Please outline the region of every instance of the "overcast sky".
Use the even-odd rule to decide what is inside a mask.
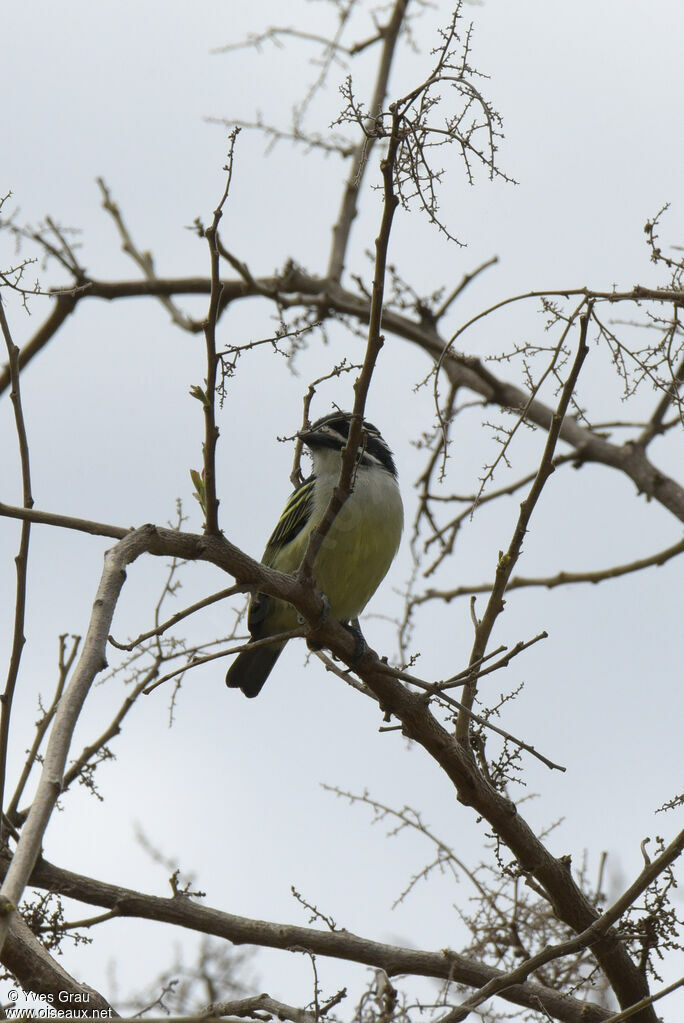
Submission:
[[[97,779],[103,803],[81,791],[67,794],[46,835],[46,857],[70,869],[153,893],[169,895],[167,868],[151,861],[135,838],[138,826],[164,855],[195,875],[208,905],[253,917],[306,924],[308,915],[291,899],[291,884],[352,932],[431,949],[458,947],[463,935],[453,905],[470,894],[437,877],[392,912],[392,902],[433,853],[418,837],[386,838],[383,824],[371,829],[368,810],[336,801],[319,783],[370,794],[393,807],[414,806],[471,867],[478,863],[485,833],[427,757],[395,733],[379,734],[374,707],[291,644],[258,702],[225,690],[221,664],[188,675],[169,729],[168,692],[159,690],[136,708]],[[662,241],[684,244],[684,204],[681,197],[684,8],[675,0],[648,4],[487,0],[463,9],[475,27],[471,63],[490,77],[479,85],[505,120],[498,164],[519,183],[467,181],[455,156],[446,158],[441,212],[465,248],[448,243],[416,216],[398,215],[390,257],[420,294],[447,287],[494,254],[500,261],[465,292],[447,325],[453,329],[497,300],[530,289],[664,283],[650,263],[642,226],[668,201]],[[208,274],[207,246],[187,229],[198,215],[207,221],[222,191],[227,131],[206,118],[255,118],[284,124],[315,70],[303,45],[224,54],[209,51],[275,23],[325,29],[328,5],[209,2],[40,2],[9,5],[3,13],[0,193],[34,226],[46,216],[82,231],[82,260],[97,279],[137,278],[101,205],[95,177],[104,176],[140,248],[152,250],[159,275]],[[527,762],[528,819],[539,829],[564,818],[549,841],[554,854],[586,855],[590,877],[607,849],[612,883],[626,883],[640,871],[643,838],[676,833],[675,815],[654,817],[654,810],[681,788],[682,660],[674,655],[681,629],[681,560],[604,586],[512,594],[496,641],[512,643],[546,629],[551,637],[492,680],[492,694],[527,683],[502,723],[569,769],[561,777]],[[175,328],[160,305],[134,300],[109,305],[92,300],[31,365],[22,379],[37,507],[124,525],[171,521],[180,496],[192,531],[202,526],[188,473],[201,465],[202,409],[187,393],[203,376],[203,342]],[[299,357],[294,370],[264,349],[242,360],[220,417],[219,479],[223,528],[230,539],[258,557],[288,493],[292,447],[276,440],[297,430],[307,382],[362,349],[360,340],[340,329]],[[262,139],[245,131],[239,141],[232,191],[223,226],[225,244],[257,274],[269,274],[290,257],[313,272],[323,272],[345,170],[340,159],[307,155],[283,142],[268,156]],[[603,567],[651,554],[681,538],[681,525],[604,468],[560,471],[545,495],[519,570],[527,575]],[[47,700],[55,679],[57,635],[85,630],[108,541],[36,527],[32,535],[28,639],[15,711],[10,789],[32,735],[39,691]],[[388,338],[367,410],[395,450],[410,523],[421,456],[412,443],[432,423],[431,389],[414,390],[430,366],[408,343]],[[112,960],[123,992],[144,984],[163,968],[175,943],[191,948],[195,939],[148,923],[120,923],[94,933],[94,945],[65,952],[64,966],[108,996]],[[421,675],[445,677],[466,663],[473,637],[467,601],[424,612],[417,622]],[[484,582],[510,538],[518,500],[480,514],[465,530],[447,577],[452,585]],[[491,319],[458,344],[481,356],[544,337],[544,319],[530,302]],[[593,348],[580,392],[595,420],[648,414],[658,398],[647,392],[626,412],[606,354]],[[458,434],[445,492],[470,492],[495,447],[478,411]],[[149,626],[164,566],[140,563],[131,570],[114,628],[120,640]],[[310,964],[286,953],[263,953],[254,963],[259,989],[297,1005],[311,996]],[[373,647],[395,656],[396,629],[373,615],[398,616],[411,562],[406,542],[364,625]],[[440,2],[415,26],[419,54],[404,54],[394,84],[398,91],[424,77],[448,6]],[[237,305],[220,323],[224,343],[267,337],[275,328],[271,307],[252,301]],[[371,280],[367,258],[380,219],[379,195],[367,189],[355,227],[347,267]],[[17,525],[0,520],[2,649],[9,650]],[[124,695],[113,679],[93,692],[74,749],[100,733]],[[10,403],[0,403],[2,501],[21,503]],[[227,583],[218,572],[187,566],[173,610]],[[12,299],[8,303],[16,343],[23,344],[50,310],[47,300],[32,301],[30,319]],[[312,106],[311,129],[324,133],[340,109],[334,86]],[[325,994],[351,979],[356,993],[364,972],[320,962]],[[324,390],[314,414],[353,403],[350,379]],[[196,627],[204,637],[227,631],[224,605],[207,613]],[[653,451],[669,471],[681,470],[681,447],[663,443]],[[0,236],[2,267],[15,258],[10,238]],[[206,300],[180,303],[201,316]],[[357,76],[361,96],[370,79],[362,66]],[[40,271],[41,284],[54,283],[54,271]]]

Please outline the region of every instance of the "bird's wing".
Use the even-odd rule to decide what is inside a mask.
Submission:
[[[302,531],[310,520],[313,508],[314,479],[311,477],[295,490],[288,500],[278,523],[269,540],[262,558],[262,564],[287,572],[295,570],[302,552],[284,551]],[[263,626],[273,606],[273,598],[263,593],[255,593],[251,600],[248,617],[248,627],[253,639],[261,638]]]
[[[271,567],[276,567],[277,554],[297,537],[310,519],[313,509],[314,477],[310,477],[299,486],[290,497],[282,513],[278,523],[268,542],[261,563]]]

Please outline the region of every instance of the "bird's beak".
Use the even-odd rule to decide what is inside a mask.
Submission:
[[[302,430],[296,434],[297,438],[301,440],[304,444],[309,445],[313,439],[318,437],[317,431],[309,429],[307,430]]]

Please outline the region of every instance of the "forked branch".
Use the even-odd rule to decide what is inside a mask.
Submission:
[[[586,338],[591,306],[580,318],[580,335],[575,359],[562,391],[557,408],[553,415],[545,446],[536,476],[528,495],[521,505],[518,520],[507,552],[500,555],[496,570],[494,584],[482,619],[477,624],[470,662],[476,663],[484,656],[495,623],[504,608],[504,594],[509,580],[522,551],[522,545],[533,513],[548,479],[554,470],[553,458],[564,420],[583,364],[588,352]],[[467,746],[469,741],[470,718],[468,713],[472,708],[476,692],[475,685],[467,684],[464,688],[462,702],[465,709],[459,715],[456,734],[458,741]]]

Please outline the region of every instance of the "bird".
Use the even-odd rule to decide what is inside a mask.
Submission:
[[[352,482],[352,491],[331,525],[315,558],[312,574],[316,586],[326,598],[327,615],[345,624],[357,619],[386,575],[399,547],[403,526],[403,507],[392,452],[376,427],[364,419]],[[306,553],[311,535],[323,518],[340,476],[342,453],[348,439],[352,418],[350,413],[335,411],[317,420],[298,435],[311,454],[314,471],[292,493],[264,551],[261,563],[284,573],[293,573],[299,568]],[[246,697],[253,698],[259,694],[287,641],[246,648],[235,658],[226,675],[227,687],[241,689]],[[249,643],[296,628],[300,620],[292,605],[263,593],[256,593],[251,599],[248,614]]]

